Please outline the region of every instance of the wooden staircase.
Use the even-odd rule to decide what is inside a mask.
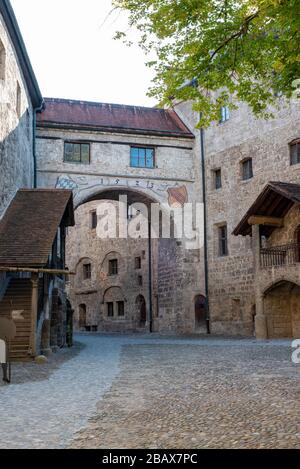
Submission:
[[[31,361],[30,350],[31,322],[31,307],[32,285],[30,279],[11,279],[7,289],[0,303],[0,316],[10,319],[12,318],[12,311],[22,311],[22,315],[23,319],[15,321],[17,331],[16,336],[10,345],[10,359],[12,362],[27,361]]]

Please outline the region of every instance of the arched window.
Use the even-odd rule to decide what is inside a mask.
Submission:
[[[5,80],[6,62],[6,52],[3,44],[0,38],[0,80]]]
[[[293,165],[300,163],[300,139],[296,139],[289,144],[290,150],[290,164]]]

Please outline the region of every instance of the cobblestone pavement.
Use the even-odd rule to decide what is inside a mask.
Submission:
[[[291,363],[291,341],[257,342],[251,339],[237,340],[214,338],[191,339],[181,338],[159,338],[154,336],[82,335],[77,338],[83,346],[80,352],[41,379],[0,388],[0,448],[9,448],[194,448],[221,447],[242,448],[300,448],[300,442],[300,366]]]

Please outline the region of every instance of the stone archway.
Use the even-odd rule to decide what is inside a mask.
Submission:
[[[202,295],[197,295],[195,298],[194,302],[195,308],[195,330],[198,331],[206,330],[206,298]]]
[[[147,322],[147,312],[146,301],[143,295],[138,295],[138,296],[136,299],[136,306],[137,318],[138,326],[141,327],[145,327]]]
[[[300,333],[300,287],[294,283],[287,281],[282,281],[270,287],[264,294],[264,313],[266,318],[268,338],[287,338],[298,337]]]

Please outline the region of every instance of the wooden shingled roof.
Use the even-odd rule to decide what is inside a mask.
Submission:
[[[240,235],[244,236],[251,235],[251,226],[248,222],[250,216],[266,216],[284,218],[294,203],[295,203],[300,205],[300,185],[291,183],[279,182],[269,182],[239,223],[233,232],[233,235]],[[269,236],[275,228],[274,226],[263,226],[264,235]]]
[[[74,226],[74,216],[72,191],[68,190],[50,189],[21,189],[17,193],[5,213],[0,223],[0,267],[43,267],[47,265],[49,255],[58,229],[62,221],[68,226]]]

